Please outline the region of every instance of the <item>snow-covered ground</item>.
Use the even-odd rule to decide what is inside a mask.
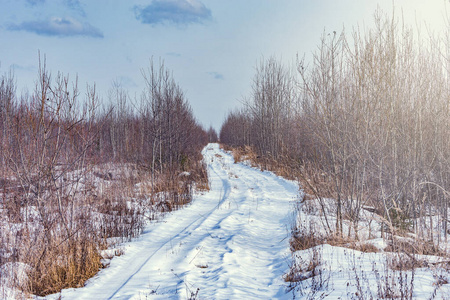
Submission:
[[[111,260],[109,267],[103,270],[82,288],[63,290],[60,294],[48,296],[48,299],[141,299],[185,299],[189,298],[204,299],[291,299],[293,294],[286,294],[287,286],[282,277],[287,273],[291,264],[291,254],[289,248],[289,241],[293,219],[292,210],[293,203],[298,197],[298,185],[282,179],[269,172],[263,172],[242,164],[234,164],[233,156],[220,149],[217,144],[210,144],[202,151],[207,164],[210,183],[210,191],[197,195],[191,204],[185,208],[166,215],[162,221],[149,224],[138,240],[122,245],[124,254]]]
[[[220,149],[217,144],[209,144],[203,151],[210,182],[210,191],[196,194],[191,204],[148,224],[140,237],[132,242],[120,244],[115,248],[103,251],[107,268],[103,269],[82,288],[65,290],[44,299],[320,299],[450,299],[450,260],[445,256],[429,256],[387,252],[388,240],[382,238],[380,230],[383,223],[380,217],[366,210],[362,211],[359,220],[358,241],[340,243],[341,247],[324,244],[291,253],[289,243],[291,236],[291,226],[295,223],[300,234],[317,237],[320,244],[327,239],[327,235],[323,212],[316,198],[301,202],[297,183],[282,179],[269,172],[263,172],[244,163],[235,164],[232,155]],[[10,288],[7,282],[10,277],[25,281],[27,266],[21,263],[8,263],[0,267],[0,298],[26,299],[26,295]],[[335,224],[333,199],[324,199],[326,215],[330,224]],[[371,245],[379,252],[365,253],[351,249],[359,245]],[[448,253],[449,243],[440,242],[442,253]],[[344,220],[344,232],[351,232],[352,228],[348,220]],[[412,263],[417,264],[414,272],[407,266]],[[411,241],[410,235],[395,238]],[[285,282],[284,278],[291,279],[292,283]]]
[[[293,279],[292,287],[295,291],[296,299],[446,299],[450,299],[450,260],[448,256],[419,255],[401,250],[394,252],[387,247],[390,242],[391,236],[387,234],[385,239],[381,238],[381,228],[383,223],[379,216],[366,210],[362,210],[358,222],[359,227],[358,234],[360,241],[342,239],[340,243],[342,247],[322,244],[303,250],[296,251],[293,256],[293,268],[294,272],[288,275]],[[316,237],[320,243],[325,243],[326,238],[333,237],[326,233],[324,215],[320,212],[321,207],[316,199],[310,199],[298,205],[297,224],[300,234],[304,233],[305,237]],[[412,233],[408,234],[404,233],[405,236],[394,235],[397,241],[407,241],[416,248],[420,248]],[[328,209],[327,214],[328,222],[333,226],[336,221],[333,213],[336,209]],[[364,252],[353,250],[364,245],[372,245],[371,249],[378,252]],[[449,244],[442,241],[440,245],[441,253],[448,253]],[[351,231],[351,224],[348,220],[344,220],[343,228],[345,233]],[[335,202],[331,199],[324,199],[326,205]],[[430,245],[437,241],[427,241]]]
[[[415,269],[414,273],[405,265],[409,260],[408,256],[403,254],[382,252],[374,253],[366,253],[342,247],[332,246],[325,244],[309,249],[295,252],[294,256],[299,268],[305,270],[296,275],[305,279],[298,282],[295,288],[296,299],[430,299],[450,299],[449,273],[441,266],[432,264],[428,266]],[[415,256],[418,261],[442,262],[442,258],[427,256]],[[404,270],[392,267],[404,263]],[[312,261],[315,265],[314,277],[311,272]]]

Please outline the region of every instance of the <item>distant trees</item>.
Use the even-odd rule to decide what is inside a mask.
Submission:
[[[140,111],[149,121],[148,125],[147,147],[151,148],[152,168],[156,165],[160,168],[167,167],[170,169],[180,165],[182,168],[192,154],[199,152],[202,147],[207,141],[206,133],[197,123],[193,115],[192,110],[185,97],[180,87],[176,84],[169,71],[166,70],[162,62],[157,69],[151,61],[149,69],[142,72],[146,82],[146,89],[142,95]]]
[[[237,110],[229,113],[226,119],[221,127],[220,134],[220,141],[231,146],[238,146],[251,145],[251,120],[249,115],[246,110]]]
[[[125,90],[118,84],[113,84],[109,94],[110,104],[103,112],[99,118],[99,127],[100,131],[96,144],[96,155],[104,162],[110,161],[135,164],[138,169],[150,172],[154,191],[164,190],[165,194],[157,194],[173,207],[190,201],[192,180],[203,181],[207,180],[201,161],[201,150],[208,142],[208,134],[194,117],[192,110],[182,90],[161,61],[157,66],[151,59],[149,68],[141,70],[146,85],[139,100],[130,99]],[[184,171],[188,171],[193,174],[181,184],[178,174]]]
[[[221,129],[220,140],[234,146],[252,145],[259,155],[276,157],[283,153],[290,158],[292,166],[302,171],[298,173],[305,186],[318,197],[329,197],[335,200],[335,224],[328,225],[329,231],[343,236],[343,218],[355,222],[351,234],[358,235],[357,221],[363,206],[375,206],[391,228],[412,228],[418,236],[429,238],[447,238],[448,224],[449,159],[450,119],[448,73],[448,54],[444,40],[431,38],[427,41],[416,39],[413,30],[393,18],[388,18],[377,12],[375,16],[375,28],[364,32],[354,31],[350,43],[345,32],[324,35],[312,62],[297,61],[297,77],[292,76],[280,63],[271,58],[257,68],[252,95],[242,110],[229,113]]]
[[[14,79],[11,73],[1,77],[0,88],[0,144],[0,150],[2,153],[5,146],[8,141],[8,137],[10,121],[13,116],[15,99],[16,95],[15,94],[16,92],[14,83]],[[5,167],[5,157],[1,155],[0,160],[0,167],[3,168]]]
[[[256,74],[253,80],[252,93],[250,98],[244,101],[245,105],[243,110],[233,112],[229,114],[221,129],[220,138],[221,141],[233,145],[252,145],[260,154],[278,158],[288,149],[285,143],[288,138],[288,134],[293,123],[294,112],[292,110],[294,102],[296,97],[294,88],[295,82],[290,70],[285,68],[282,64],[272,57],[266,61],[262,61],[256,70]]]
[[[168,169],[173,171],[179,168],[183,169],[187,167],[186,163],[192,158],[199,159],[200,150],[208,142],[208,134],[198,123],[194,117],[192,110],[183,92],[162,62],[156,67],[152,60],[148,69],[141,71],[147,84],[138,102],[131,100],[124,89],[115,83],[109,93],[110,104],[103,114],[103,118],[106,125],[101,136],[102,151],[107,151],[115,161],[134,162],[153,171],[161,172]]]
[[[293,102],[295,100],[294,89],[294,82],[289,70],[274,58],[270,58],[266,61],[262,61],[256,70],[256,74],[253,81],[253,90],[252,97],[245,104],[249,112],[252,119],[252,132],[256,148],[262,155],[270,155],[276,158],[281,155],[285,147],[286,134],[291,123]]]
[[[208,141],[211,143],[215,143],[218,142],[218,136],[216,131],[211,125],[207,132],[208,137]]]
[[[106,110],[105,111],[105,129],[108,134],[104,137],[107,142],[102,143],[102,150],[108,153],[112,152],[112,157],[113,161],[127,161],[132,159],[136,154],[132,144],[133,134],[133,127],[137,121],[133,111],[128,94],[120,85],[118,82],[113,82],[112,86],[108,93],[108,98],[109,102]],[[107,149],[110,151],[105,151]]]

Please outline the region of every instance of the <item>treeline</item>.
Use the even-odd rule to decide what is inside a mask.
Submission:
[[[194,185],[207,187],[207,175],[201,160],[201,149],[208,143],[209,135],[195,119],[191,108],[182,90],[162,63],[155,67],[152,61],[148,70],[143,71],[146,87],[140,99],[130,99],[125,89],[115,84],[108,95],[110,105],[102,106],[94,86],[88,86],[84,95],[78,88],[78,83],[59,73],[53,79],[44,61],[40,64],[35,89],[32,93],[17,94],[14,77],[9,73],[0,78],[0,222],[2,228],[0,235],[0,267],[7,263],[25,263],[29,280],[20,280],[21,274],[11,274],[17,276],[16,287],[39,296],[57,292],[63,288],[82,286],[87,279],[96,274],[101,266],[99,250],[108,246],[110,238],[128,239],[139,234],[146,219],[153,218],[155,210],[170,210],[190,201]],[[0,280],[7,275],[0,272]]]
[[[375,28],[362,31],[356,30],[350,34],[334,32],[323,36],[311,62],[297,59],[296,72],[273,58],[263,61],[257,69],[253,84],[253,93],[241,109],[230,113],[221,128],[220,141],[233,146],[251,146],[261,157],[288,164],[296,173],[305,189],[319,199],[325,209],[325,197],[334,200],[334,216],[326,222],[329,233],[343,235],[343,219],[350,220],[355,226],[346,234],[358,237],[358,219],[363,208],[374,210],[385,220],[386,232],[401,229],[413,230],[420,239],[439,242],[448,237],[448,209],[450,185],[450,129],[449,40],[448,36],[432,36],[425,40],[417,32],[395,19],[375,13]]]
[[[28,165],[34,165],[26,170],[32,173],[37,163],[31,161],[42,156],[40,150],[47,157],[46,166],[52,161],[64,166],[62,159],[81,155],[88,163],[125,162],[134,163],[153,172],[163,172],[163,170],[187,170],[192,162],[200,158],[200,151],[207,142],[214,139],[210,135],[218,136],[211,127],[208,132],[198,123],[182,90],[162,63],[155,67],[152,60],[150,67],[142,73],[147,84],[140,99],[130,99],[125,89],[115,82],[108,94],[107,105],[100,105],[95,86],[88,86],[84,99],[81,99],[77,80],[70,82],[69,77],[59,74],[54,81],[44,65],[40,66],[39,79],[34,93],[17,96],[15,88],[15,80],[11,74],[2,76],[0,86],[0,137],[2,154],[0,167],[2,170],[19,166],[27,156]]]
[[[115,83],[109,93],[110,105],[102,117],[103,123],[103,129],[98,142],[103,160],[111,158],[116,161],[128,161],[135,162],[156,171],[163,172],[164,169],[187,169],[191,159],[200,160],[200,151],[209,139],[208,134],[195,119],[191,108],[182,90],[162,63],[156,67],[152,61],[148,70],[143,70],[143,75],[146,83],[146,87],[137,103],[132,104],[125,90]]]

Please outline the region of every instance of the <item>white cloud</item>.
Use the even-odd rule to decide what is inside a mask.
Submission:
[[[68,37],[69,36],[88,36],[96,38],[103,38],[103,34],[100,30],[85,22],[81,22],[73,18],[69,17],[53,17],[47,20],[43,20],[24,22],[20,24],[13,24],[8,27],[8,30],[33,32],[39,35],[50,36]]]
[[[206,7],[203,3],[197,0],[153,0],[149,6],[135,6],[135,10],[136,18],[145,24],[153,24],[151,25],[171,23],[181,25],[185,25],[195,23],[200,23],[211,18],[211,10]]]

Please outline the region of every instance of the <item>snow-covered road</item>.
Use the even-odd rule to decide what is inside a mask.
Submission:
[[[139,239],[125,245],[125,254],[112,260],[110,266],[103,270],[82,288],[62,290],[62,299],[186,299],[198,293],[196,299],[255,299],[292,298],[285,294],[286,284],[281,277],[288,271],[291,258],[289,248],[290,226],[292,219],[292,202],[298,196],[298,185],[282,179],[268,172],[263,172],[242,164],[235,164],[232,156],[220,149],[217,144],[210,144],[202,151],[207,164],[211,191],[196,196],[193,202],[187,207],[169,214],[160,222],[155,222],[149,225]]]

